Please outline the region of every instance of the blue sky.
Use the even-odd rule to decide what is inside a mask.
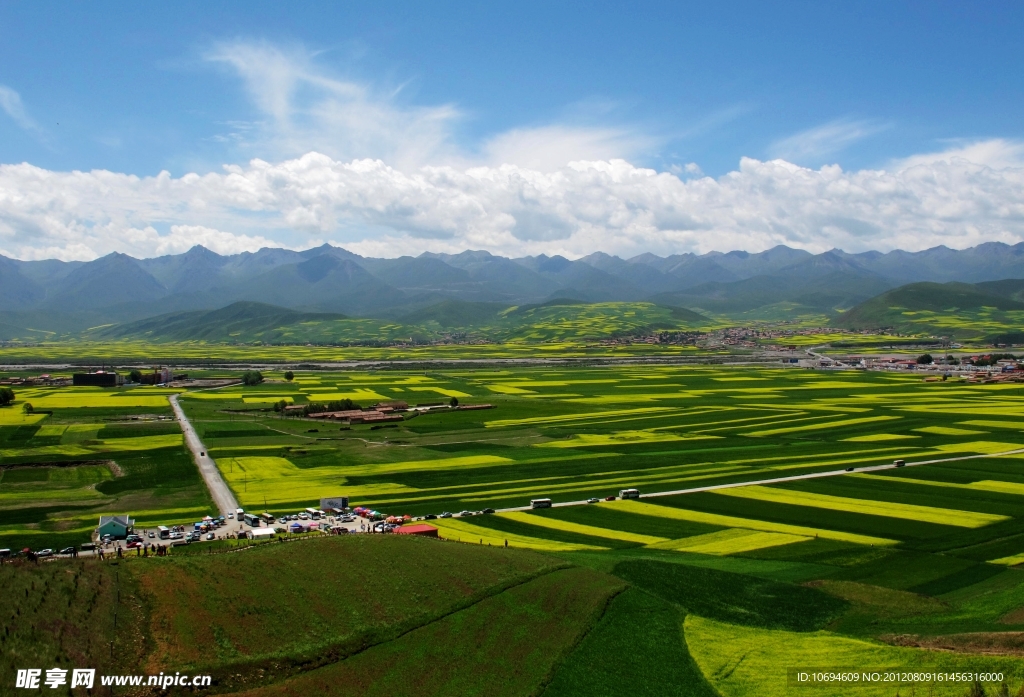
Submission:
[[[57,230],[28,210],[0,203],[0,252],[18,256],[90,257],[118,247],[140,254],[174,250],[189,241],[218,240],[225,251],[266,243],[298,246],[326,239],[386,255],[473,245],[506,252],[510,245],[577,256],[600,247],[621,253],[707,251],[707,231],[722,231],[721,241],[752,249],[777,242],[819,250],[833,245],[885,247],[1021,239],[1012,217],[956,223],[994,203],[971,199],[953,217],[923,208],[888,224],[880,201],[869,216],[862,198],[837,211],[791,220],[767,208],[819,206],[829,174],[806,191],[811,201],[757,200],[761,212],[746,220],[724,220],[713,211],[743,203],[744,186],[726,196],[698,180],[724,185],[741,176],[797,176],[745,171],[740,160],[783,161],[815,173],[832,164],[849,174],[927,164],[943,153],[970,154],[971,163],[1003,174],[987,185],[1010,209],[1019,206],[1024,75],[1020,53],[1024,6],[1012,3],[360,3],[178,3],[162,6],[9,2],[0,5],[0,166],[32,165],[30,180],[55,173],[47,188],[61,201],[82,194],[58,173],[99,170],[151,179],[165,170],[176,183],[191,173],[217,175],[236,166],[251,180],[253,157],[279,166],[315,152],[331,158],[324,171],[364,158],[375,158],[421,186],[413,213],[399,214],[394,201],[335,198],[324,201],[218,202],[215,211],[172,196],[153,202],[158,186],[111,194],[106,206],[68,207]],[[615,191],[625,210],[647,204],[650,216],[618,227],[614,210],[591,216],[570,187],[543,201],[560,182],[550,178],[572,161],[617,161],[677,179],[640,192]],[[455,206],[468,189],[440,187],[423,168],[450,167],[457,173],[506,165],[545,177],[527,212],[507,189],[479,198],[480,219],[434,214],[436,199]],[[0,184],[12,192],[27,184],[25,171],[8,169]],[[913,194],[922,200],[947,196],[939,189]],[[214,230],[206,235],[180,233],[185,228]],[[622,183],[606,171],[602,182]],[[667,205],[664,186],[675,187]]]

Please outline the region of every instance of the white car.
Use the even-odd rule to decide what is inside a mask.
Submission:
[[[180,532],[173,532],[169,534],[169,539],[174,540],[179,540],[183,538],[183,534]]]

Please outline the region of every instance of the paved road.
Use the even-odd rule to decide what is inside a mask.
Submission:
[[[844,469],[765,479],[705,486],[670,491],[656,492],[641,494],[640,498],[651,498],[703,492],[740,487],[772,484],[793,481],[838,476],[855,473],[863,473],[894,469],[892,462],[887,464],[853,468],[853,472],[848,472]],[[960,456],[914,462],[907,462],[905,466],[910,467],[966,460],[1024,454],[1024,448],[995,453]],[[552,507],[587,505],[587,500],[553,503]],[[509,512],[530,510],[531,506],[500,509],[496,512]]]
[[[233,514],[240,506],[222,476],[214,461],[206,452],[205,448],[178,402],[178,395],[170,395],[169,400],[184,434],[186,444],[190,449],[199,470],[221,515]]]

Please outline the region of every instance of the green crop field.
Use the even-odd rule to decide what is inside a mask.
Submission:
[[[787,667],[1001,671],[1012,695],[1024,681],[1018,638],[1024,626],[1024,500],[1024,385],[924,381],[906,374],[635,364],[600,367],[466,367],[295,372],[294,380],[265,369],[262,385],[199,389],[34,387],[18,391],[14,405],[0,409],[0,547],[57,547],[87,540],[99,514],[128,513],[142,524],[189,523],[214,510],[166,400],[174,392],[229,487],[245,509],[291,514],[333,495],[396,516],[518,509],[428,521],[446,542],[372,535],[271,543],[242,550],[223,542],[158,559],[127,559],[120,568],[123,592],[143,609],[140,646],[123,654],[133,667],[211,672],[221,694],[401,694],[403,685],[418,685],[418,694],[619,694],[649,677],[649,694],[787,694]],[[273,409],[277,402],[300,405],[345,399],[366,407],[387,399],[434,407],[389,424],[355,424],[285,415]],[[32,582],[64,589],[50,571],[65,563],[84,588],[100,588],[118,568],[92,562],[58,562],[2,569],[3,574],[23,573],[33,612],[70,612],[53,599],[34,601]],[[62,643],[18,629],[25,655],[94,655],[68,636]],[[923,684],[868,687],[863,694],[929,693]],[[93,612],[113,612],[106,591],[96,591]],[[645,496],[639,500],[603,500],[633,486]],[[933,694],[965,694],[970,686],[943,684]],[[133,639],[108,626],[103,642]],[[536,497],[567,505],[530,510]],[[495,626],[516,628],[497,643]],[[657,626],[657,642],[641,630]],[[221,369],[198,377],[232,375]]]

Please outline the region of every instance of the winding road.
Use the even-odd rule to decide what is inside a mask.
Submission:
[[[178,394],[168,396],[172,408],[184,434],[185,442],[192,453],[195,462],[208,488],[214,502],[222,515],[234,514],[239,507],[238,501],[223,478],[215,462],[207,453],[205,448],[178,402]]]

